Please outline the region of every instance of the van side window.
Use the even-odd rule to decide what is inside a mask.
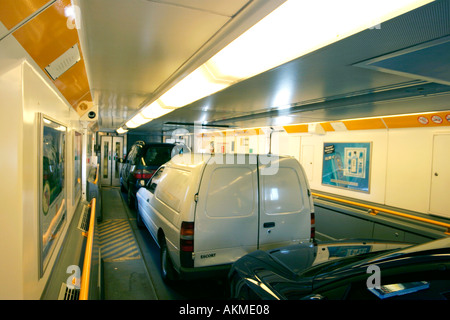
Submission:
[[[158,178],[158,187],[155,192],[155,197],[162,202],[177,212],[180,212],[181,205],[185,200],[186,196],[190,183],[191,173],[188,171],[181,170],[173,168],[167,168],[161,178]]]
[[[206,201],[206,214],[211,217],[230,217],[249,216],[253,214],[256,202],[255,196],[254,173],[249,168],[232,166],[234,167],[217,168],[213,171],[209,183]]]
[[[163,172],[164,172],[164,167],[162,167],[158,169],[158,170],[152,177],[150,181],[149,181],[147,185],[147,189],[153,194],[154,194],[156,188]]]
[[[304,207],[302,190],[297,172],[291,168],[284,168],[282,167],[278,169],[278,173],[274,175],[265,175],[261,176],[263,185],[263,204],[267,214],[275,214],[292,213],[300,211]]]

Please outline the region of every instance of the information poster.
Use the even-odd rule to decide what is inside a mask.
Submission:
[[[371,142],[364,142],[362,143],[324,143],[322,180],[322,184],[341,188],[364,192],[369,192],[370,172]]]
[[[66,136],[67,128],[51,119],[41,115],[40,118],[40,149],[39,164],[40,168],[39,195],[39,222],[40,266],[41,275],[42,277],[60,234],[63,225],[66,220],[66,210],[65,169],[65,158]]]

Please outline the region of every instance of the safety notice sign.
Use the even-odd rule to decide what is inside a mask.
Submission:
[[[371,142],[365,142],[361,143],[324,143],[323,161],[322,184],[358,191],[369,192],[369,187]]]

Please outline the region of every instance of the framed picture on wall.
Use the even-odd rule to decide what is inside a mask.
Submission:
[[[45,271],[60,235],[63,226],[67,219],[66,190],[65,186],[66,150],[67,127],[60,123],[42,114],[39,114],[38,127],[39,147],[38,151],[39,175],[38,209],[39,215],[39,258],[41,278]]]
[[[323,155],[322,184],[335,187],[351,190],[369,193],[370,181],[370,163],[372,142],[345,142],[336,143],[326,142],[324,144]]]
[[[73,204],[74,206],[81,195],[81,177],[82,165],[81,161],[82,153],[82,134],[74,130],[73,143],[73,149],[74,165],[73,180],[74,178],[73,185]]]

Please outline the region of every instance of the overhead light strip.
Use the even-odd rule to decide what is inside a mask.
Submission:
[[[159,101],[169,108],[179,108],[224,89],[233,84],[271,69],[369,28],[382,28],[381,23],[434,1],[435,0],[381,0],[375,1],[345,0],[341,1],[331,0],[306,1],[288,0],[220,51],[203,65],[183,79],[160,97]],[[132,125],[141,122],[142,115],[138,114],[132,120]]]

